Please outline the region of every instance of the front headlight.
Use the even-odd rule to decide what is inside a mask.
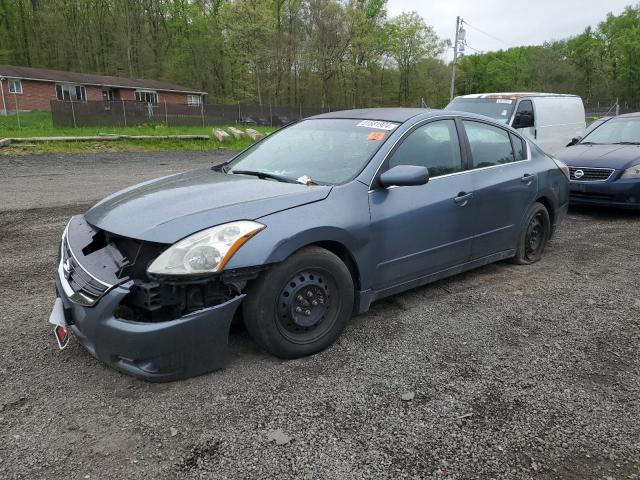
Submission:
[[[149,274],[172,275],[183,275],[200,274],[220,272],[232,256],[243,244],[260,231],[266,227],[262,224],[251,221],[237,221],[214,227],[201,231],[175,243],[154,260],[147,270]]]
[[[623,175],[620,177],[623,179],[640,179],[640,164],[631,167],[624,171]]]

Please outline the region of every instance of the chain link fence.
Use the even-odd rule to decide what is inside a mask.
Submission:
[[[209,104],[191,105],[167,103],[163,102],[157,104],[132,101],[91,101],[75,102],[51,100],[51,110],[54,127],[114,126],[119,127],[161,124],[167,126],[201,126],[227,124],[238,124],[273,126],[282,125],[329,110],[318,108],[275,106],[268,104]]]
[[[184,126],[202,126],[232,124],[279,126],[304,118],[332,110],[328,108],[293,106],[278,106],[270,104],[206,104],[194,105],[167,103],[156,104],[133,101],[87,101],[77,102],[50,100],[53,127],[59,128],[103,126],[108,127],[119,127],[147,125]],[[585,102],[585,113],[587,125],[600,118],[639,111],[640,106],[626,103],[619,103],[616,99],[607,101]],[[19,95],[13,95],[5,99],[7,103],[8,116],[3,116],[0,110],[0,130],[21,128],[20,114],[26,111],[21,107]]]
[[[625,102],[619,102],[615,100],[592,102],[585,102],[585,113],[587,124],[589,124],[603,117],[617,116],[621,114],[637,112],[640,111],[640,106]]]

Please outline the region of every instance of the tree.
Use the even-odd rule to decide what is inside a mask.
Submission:
[[[599,76],[603,67],[602,63],[604,44],[601,38],[592,31],[591,27],[588,27],[583,33],[568,40],[566,44],[567,57],[570,63],[574,65],[582,76],[585,83],[586,100],[590,100],[592,97],[595,78]]]
[[[400,15],[385,25],[388,40],[387,47],[389,53],[396,63],[400,74],[400,78],[398,94],[398,102],[403,105],[408,101],[410,89],[410,76],[418,62],[426,58],[433,58],[442,53],[444,49],[444,42],[438,38],[432,27],[426,25],[423,19],[415,12],[409,12]]]
[[[320,103],[322,108],[328,105],[330,82],[336,74],[343,59],[346,50],[349,44],[349,40],[343,19],[343,11],[341,5],[335,0],[309,0],[307,4],[306,19],[308,38],[308,51],[312,66],[320,81]]]

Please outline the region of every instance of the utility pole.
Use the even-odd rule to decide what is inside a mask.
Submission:
[[[454,48],[454,56],[452,66],[452,71],[450,91],[450,100],[453,100],[455,92],[455,83],[456,69],[458,58],[458,54],[464,52],[464,41],[465,33],[463,27],[462,29],[463,19],[459,16],[457,16],[456,24],[456,28]]]

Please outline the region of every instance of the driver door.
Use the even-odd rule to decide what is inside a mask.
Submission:
[[[533,104],[531,100],[521,100],[517,106],[516,111],[514,116],[513,127],[521,134],[536,143],[537,135],[537,131],[535,127],[535,120]],[[520,127],[521,124],[528,125],[527,127]]]
[[[375,188],[369,193],[373,259],[375,269],[373,288],[378,290],[398,285],[463,264],[470,260],[473,231],[473,216],[474,202],[471,177],[465,170],[466,160],[461,151],[457,122],[452,119],[430,121],[416,126],[395,148],[382,166],[380,172],[398,165],[410,165],[427,166],[430,176],[429,182],[422,186]]]

